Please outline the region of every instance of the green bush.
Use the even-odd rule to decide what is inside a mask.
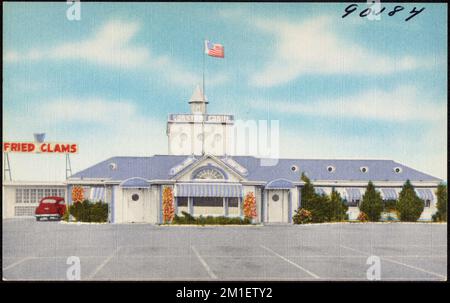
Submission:
[[[338,192],[333,189],[331,196],[324,194],[320,195],[315,192],[314,187],[309,178],[303,173],[301,179],[305,183],[301,190],[301,208],[305,209],[311,212],[312,216],[311,222],[317,223],[338,221],[342,221],[348,218],[347,213],[348,207]]]
[[[235,225],[251,224],[251,220],[249,218],[233,217],[217,216],[219,217],[211,216],[204,216],[194,217],[186,212],[182,211],[182,216],[176,215],[175,214],[172,224],[185,224],[208,225],[218,225],[237,224]]]
[[[436,205],[437,209],[437,211],[433,216],[433,221],[442,221],[447,222],[447,209],[448,197],[447,186],[444,184],[439,184],[436,190],[437,201]]]
[[[107,222],[108,216],[108,204],[100,202],[93,203],[88,200],[84,200],[83,202],[79,203],[75,203],[69,206],[69,213],[74,217],[77,222]]]
[[[348,206],[341,197],[339,193],[340,192],[334,191],[334,187],[330,196],[330,217],[331,221],[343,221],[348,219],[348,213],[347,215],[348,207]]]
[[[419,198],[414,190],[414,188],[408,179],[404,184],[399,196],[399,200],[397,204],[397,209],[400,221],[414,222],[419,219],[424,208],[424,201]]]
[[[292,219],[294,224],[303,224],[310,223],[312,220],[312,213],[306,209],[300,208],[296,210],[294,215]]]
[[[372,182],[369,181],[364,194],[359,209],[367,215],[369,221],[375,222],[379,221],[381,217],[381,213],[383,210],[383,201],[381,195],[375,188]]]

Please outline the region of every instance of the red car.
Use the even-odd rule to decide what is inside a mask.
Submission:
[[[35,211],[35,216],[37,221],[40,221],[41,218],[47,218],[47,220],[54,219],[60,220],[66,211],[66,207],[65,203],[64,198],[55,196],[43,197]]]

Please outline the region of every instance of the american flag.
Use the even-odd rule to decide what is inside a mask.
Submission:
[[[205,54],[206,54],[213,57],[224,58],[224,49],[223,45],[214,43],[212,43],[208,40],[205,40]]]

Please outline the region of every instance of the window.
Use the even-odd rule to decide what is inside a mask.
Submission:
[[[274,194],[272,197],[272,200],[276,202],[279,201],[279,195],[278,194]]]
[[[188,197],[178,197],[176,198],[177,206],[177,212],[180,216],[182,211],[189,213],[188,204]]]
[[[193,197],[194,215],[200,216],[199,215],[207,216],[210,215],[224,215],[223,201],[223,197],[195,197],[194,199]]]
[[[139,199],[139,195],[137,194],[133,194],[131,198],[132,198],[133,201],[138,201]]]
[[[30,189],[30,203],[38,203],[37,198],[37,189]]]
[[[46,199],[42,200],[42,203],[49,204],[55,204],[56,202],[56,200],[54,199]]]
[[[227,198],[228,200],[228,215],[231,216],[238,216],[240,215],[239,202],[239,198],[235,197],[231,198]]]
[[[14,213],[16,217],[25,216],[34,216],[35,206],[15,206]]]
[[[43,189],[38,189],[37,192],[38,203],[44,196],[44,191]]]
[[[364,173],[368,172],[368,167],[364,166],[362,167],[360,167],[360,171]]]
[[[401,173],[402,172],[402,168],[400,167],[395,167],[394,170],[395,173]]]
[[[23,189],[23,203],[30,203],[30,190],[28,189]]]
[[[18,188],[16,190],[16,203],[22,203],[23,201],[22,189]]]
[[[291,166],[291,171],[295,172],[298,171],[298,166],[294,165]]]
[[[224,175],[218,169],[211,167],[207,167],[199,170],[194,173],[193,179],[225,179]]]
[[[425,207],[430,207],[431,205],[431,201],[427,199],[425,202]]]
[[[330,173],[335,171],[335,167],[330,165],[331,166],[327,166],[327,171],[330,172]]]
[[[51,196],[51,190],[47,188],[45,189],[44,190],[44,196]]]
[[[52,197],[53,196],[57,196],[58,192],[57,193],[57,189],[52,189],[51,192]]]

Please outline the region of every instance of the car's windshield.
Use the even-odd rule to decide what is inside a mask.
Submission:
[[[56,202],[56,200],[54,199],[46,199],[42,200],[42,203],[49,204],[55,204]]]

